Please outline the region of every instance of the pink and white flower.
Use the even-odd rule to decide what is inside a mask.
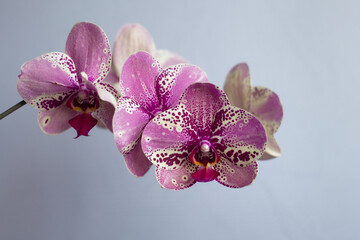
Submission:
[[[17,85],[18,92],[27,103],[39,110],[38,121],[41,129],[48,134],[58,134],[72,127],[77,131],[77,137],[82,135],[87,136],[89,131],[100,121],[104,125],[110,130],[112,130],[112,118],[114,111],[114,107],[108,102],[103,100],[111,99],[116,91],[111,85],[103,82],[110,69],[111,63],[111,53],[108,38],[100,27],[94,24],[86,22],[82,22],[75,25],[70,32],[67,39],[65,53],[57,52],[51,52],[40,56],[27,62],[22,66]]]
[[[156,177],[163,188],[178,190],[187,188],[198,182],[208,182],[214,180],[228,187],[239,188],[251,184],[257,175],[257,165],[256,161],[263,153],[266,143],[266,134],[263,126],[255,116],[239,108],[231,106],[224,92],[214,85],[209,83],[194,83],[185,90],[176,106],[156,116],[146,126],[143,132],[141,143],[145,155],[156,167]]]
[[[182,64],[174,65],[164,69],[161,68],[159,63],[149,54],[145,52],[138,52],[130,56],[123,66],[120,81],[120,87],[121,97],[118,102],[113,119],[113,124],[114,136],[117,148],[124,156],[126,164],[130,172],[136,176],[143,176],[148,170],[152,164],[145,156],[141,148],[140,140],[143,129],[152,118],[164,111],[174,106],[178,102],[179,98],[186,87],[195,82],[203,82],[207,81],[207,76],[201,69],[196,66],[188,64]]]
[[[224,85],[224,89],[232,105],[246,110],[255,115],[261,122],[264,126],[266,131],[268,141],[264,155],[260,159],[264,160],[278,157],[282,154],[280,148],[274,136],[280,126],[283,116],[283,110],[282,105],[278,96],[276,93],[265,87],[257,86],[255,87],[251,86],[251,83],[248,64],[242,63],[233,67],[228,74]]]
[[[119,91],[119,78],[121,74],[122,69],[125,62],[129,56],[139,51],[144,51],[155,57],[160,64],[161,68],[165,68],[169,66],[189,62],[182,57],[168,50],[160,49],[156,49],[153,39],[150,34],[142,25],[138,24],[127,24],[120,28],[116,36],[113,48],[113,54],[112,69],[105,81],[110,84]],[[114,106],[116,106],[116,102],[113,102]]]

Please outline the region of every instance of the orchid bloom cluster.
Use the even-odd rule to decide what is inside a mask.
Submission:
[[[267,87],[251,87],[248,65],[244,64],[236,65],[229,73],[225,82],[224,91],[217,86],[208,82],[207,74],[198,67],[189,63],[183,58],[167,50],[157,50],[151,36],[145,28],[137,24],[129,24],[120,29],[116,37],[112,55],[109,42],[103,30],[97,25],[83,21],[73,27],[67,39],[64,53],[58,52],[47,53],[25,63],[22,67],[17,84],[18,92],[26,102],[38,110],[38,124],[45,134],[58,134],[72,127],[77,131],[76,137],[87,136],[94,126],[105,127],[113,133],[117,148],[124,157],[127,168],[135,176],[141,177],[154,165],[158,182],[163,188],[178,190],[187,188],[198,182],[209,182],[215,180],[222,185],[233,188],[240,188],[251,184],[255,179],[258,169],[257,160],[278,157],[281,153],[274,135],[281,123],[283,112],[279,97]]]

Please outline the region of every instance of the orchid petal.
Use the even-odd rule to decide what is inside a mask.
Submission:
[[[103,30],[98,26],[94,24],[87,22],[80,22],[82,23],[75,24],[69,34],[67,39],[65,51],[74,61],[78,72],[79,80],[83,77],[81,74],[83,71],[87,76],[88,80],[93,83],[102,81],[107,75],[110,70],[111,64],[111,51],[109,42],[107,37]]]
[[[211,142],[215,145],[215,149],[222,153],[235,164],[240,167],[245,166],[259,159],[265,150],[266,142],[266,133],[264,128],[260,121],[253,115],[239,108],[228,105],[219,110],[214,117],[215,121],[212,130],[212,135]]]
[[[63,103],[65,99],[75,91],[76,91],[79,85],[77,79],[75,66],[71,58],[65,54],[57,52],[50,52],[27,62],[21,67],[21,73],[18,80],[17,85],[18,92],[26,102],[39,110],[50,110],[59,106]]]
[[[277,142],[273,135],[267,134],[267,139],[268,139],[265,151],[260,160],[266,160],[274,158],[282,156],[281,155],[281,151],[280,147]]]
[[[249,111],[259,118],[262,123],[269,134],[274,134],[280,126],[283,116],[283,109],[279,98],[277,94],[269,89],[264,87],[254,87],[252,90],[252,94],[251,103]]]
[[[182,167],[175,170],[169,170],[162,168],[159,166],[156,167],[156,177],[161,186],[167,189],[180,190],[190,187],[196,183],[196,182],[191,176],[191,175],[195,170],[193,166],[190,162],[184,162]]]
[[[148,170],[149,170],[152,165],[152,164],[144,154],[142,150],[141,145],[142,144],[138,143],[133,150],[126,154],[124,154],[124,159],[129,172],[138,177],[144,176]]]
[[[229,105],[229,103],[225,94],[225,93],[216,86],[210,83],[195,83],[186,88],[179,102],[184,105],[185,105],[185,109],[191,113],[194,124],[197,128],[199,137],[210,137],[212,124],[213,124],[213,118],[218,110],[224,106]]]
[[[118,32],[116,38],[113,49],[113,65],[116,75],[120,76],[122,69],[123,65],[130,55],[135,53],[139,51],[145,51],[152,55],[155,51],[155,45],[152,38],[150,34],[144,27],[139,24],[127,24],[122,27]]]
[[[253,162],[249,165],[244,167],[240,167],[235,165],[230,161],[225,158],[221,158],[221,160],[214,166],[215,170],[219,172],[221,174],[217,177],[216,181],[225,186],[233,188],[240,188],[248,185],[252,183],[256,177],[258,172],[257,167],[257,163]]]
[[[119,80],[117,76],[112,72],[111,71],[103,81],[96,84],[95,86],[98,94],[101,99],[110,103],[115,107],[116,107],[118,99],[120,98],[119,84]]]
[[[104,101],[99,100],[100,104],[99,108],[95,110],[92,114],[92,116],[99,120],[112,132],[112,122],[115,110],[114,106],[111,103]]]
[[[178,101],[180,97],[183,92],[190,84],[198,82],[206,82],[208,81],[206,73],[197,66],[191,65],[178,64],[167,68],[160,72],[155,81],[155,87],[159,100],[160,109],[168,109],[174,106]]]
[[[135,101],[130,98],[126,97],[122,97],[119,101],[113,118],[113,127],[115,142],[117,147],[119,151],[123,154],[129,153],[133,149],[134,149],[140,138],[142,131],[145,126],[151,119],[151,115],[139,104]]]
[[[141,142],[144,153],[151,162],[163,168],[170,169],[177,169],[186,161],[188,161],[188,157],[192,149],[195,147],[198,140],[196,130],[193,126],[193,122],[189,112],[185,111],[184,106],[178,106],[178,107],[168,110],[158,115],[150,122],[146,126],[143,133]]]
[[[160,71],[161,70],[160,66],[156,60],[149,54],[145,52],[139,52],[132,55],[128,58],[123,67],[120,80],[120,87],[122,96],[130,97],[136,101],[142,106],[151,111],[154,105],[158,105],[157,100],[157,99],[154,87],[154,80]]]
[[[159,62],[162,68],[166,68],[173,65],[179,64],[188,63],[188,61],[182,57],[170,51],[161,49],[162,50],[156,50],[155,55],[155,57]]]
[[[230,102],[234,106],[239,107],[243,109],[248,110],[250,106],[251,92],[251,83],[248,64],[242,63],[233,67],[228,74],[226,78],[224,86],[224,90],[228,97]]]
[[[63,103],[63,104],[56,108],[52,110],[48,111],[39,111],[38,116],[38,122],[41,129],[44,133],[49,134],[58,134],[70,128],[69,120],[75,117],[78,113],[75,111],[67,107],[66,103]]]

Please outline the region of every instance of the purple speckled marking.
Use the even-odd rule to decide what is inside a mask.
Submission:
[[[96,89],[98,84],[103,96],[106,96],[105,90],[108,95],[113,95],[115,99],[119,94],[110,86],[104,85],[102,82],[110,70],[111,62],[110,46],[107,37],[100,27],[91,23],[82,22],[75,25],[69,34],[66,46],[66,53],[54,52],[48,53],[27,62],[21,68],[21,72],[17,84],[18,91],[25,101],[34,107],[40,110],[38,119],[40,127],[45,133],[52,134],[56,134],[68,129],[71,125],[77,130],[78,136],[85,135],[96,125],[97,119],[93,118],[92,113],[96,116],[111,130],[111,125],[114,108],[100,99]]]
[[[196,130],[193,125],[193,121],[189,112],[184,109],[184,106],[181,105],[176,108],[167,111],[160,114],[150,122],[149,122],[144,131],[142,137],[142,147],[145,155],[155,164],[167,169],[176,169],[187,159],[191,151],[196,145],[198,141],[198,138]],[[153,134],[155,131],[157,134]]]
[[[216,179],[221,184],[231,187],[242,187],[251,183],[255,178],[257,171],[256,161],[263,153],[266,141],[266,133],[259,120],[249,113],[235,107],[230,106],[224,92],[214,85],[209,83],[196,83],[189,86],[184,92],[177,106],[158,115],[150,122],[146,126],[143,133],[141,142],[144,153],[157,167],[157,179],[162,186],[169,189],[183,189],[192,185],[197,181],[206,182]],[[180,174],[186,175],[187,184],[181,181]]]
[[[124,64],[120,81],[120,89],[122,96],[116,109],[113,121],[115,141],[119,151],[124,154],[130,154],[132,150],[136,148],[138,144],[138,139],[141,135],[143,129],[153,117],[168,109],[176,104],[183,90],[191,83],[201,81],[207,81],[206,75],[200,68],[190,65],[176,65],[164,70],[161,69],[158,63],[152,56],[145,52],[139,52],[130,56],[128,60]],[[181,157],[186,155],[186,150],[182,149],[176,149],[179,158],[176,157],[170,160],[159,160],[166,157],[164,153],[155,153],[159,155],[158,161],[167,166],[174,169],[182,162]],[[180,118],[186,119],[185,113],[179,113],[183,116],[176,115],[163,116],[172,122],[168,125],[173,124],[174,128],[170,127],[165,131],[176,131],[183,126],[175,126],[180,120]],[[136,169],[128,167],[130,171],[136,175]],[[127,162],[127,166],[131,163]]]
[[[186,88],[188,86],[193,83],[200,82],[207,82],[208,80],[206,74],[199,67],[192,65],[187,65],[179,64],[167,68],[159,73],[155,81],[155,87],[157,95],[159,99],[159,108],[163,111],[172,107],[176,104],[181,95]]]

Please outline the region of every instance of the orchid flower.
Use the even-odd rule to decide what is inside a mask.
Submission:
[[[144,51],[155,57],[159,62],[162,68],[165,68],[172,65],[183,63],[187,63],[188,61],[174,53],[170,51],[161,49],[160,50],[156,49],[155,44],[150,34],[142,25],[138,24],[125,24],[118,32],[114,43],[113,50],[113,61],[112,70],[109,74],[105,81],[109,83],[117,89],[119,90],[119,78],[121,74],[122,69],[125,62],[129,56],[139,51]]]
[[[18,92],[27,103],[39,110],[38,117],[38,123],[43,132],[47,134],[58,134],[72,127],[78,132],[76,138],[82,135],[87,136],[89,132],[99,121],[112,131],[112,117],[114,112],[114,108],[108,101],[112,101],[113,95],[117,91],[111,86],[103,81],[110,69],[111,63],[111,53],[108,39],[103,30],[98,26],[94,24],[86,22],[82,22],[73,26],[68,36],[65,49],[65,53],[57,52],[52,52],[44,54],[27,62],[22,66],[17,85]]]
[[[248,64],[242,63],[233,67],[228,74],[224,85],[224,89],[232,105],[239,107],[248,111],[255,115],[261,122],[264,126],[266,131],[268,141],[264,155],[259,159],[263,160],[278,157],[281,155],[281,150],[274,136],[280,125],[283,117],[283,109],[279,98],[276,93],[265,87],[257,86],[255,87],[251,86],[251,83]]]
[[[221,184],[233,188],[239,188],[251,184],[257,175],[257,165],[256,161],[263,153],[266,143],[266,133],[260,121],[253,115],[239,108],[231,106],[224,92],[211,83],[194,83],[185,90],[176,106],[154,117],[152,121],[147,124],[143,132],[141,143],[145,155],[156,167],[156,177],[161,186],[168,189],[178,190],[187,188],[198,182],[209,182],[215,180]]]
[[[120,98],[116,108],[113,120],[113,126],[115,142],[119,151],[123,154],[127,166],[130,172],[136,176],[143,176],[148,170],[152,164],[145,156],[141,148],[140,140],[143,129],[151,119],[160,113],[172,107],[176,104],[184,89],[189,85],[196,82],[203,82],[207,81],[207,76],[201,69],[193,65],[187,64],[182,64],[174,65],[163,70],[157,61],[149,54],[145,52],[138,52],[130,56],[123,66],[120,81],[121,98]]]

